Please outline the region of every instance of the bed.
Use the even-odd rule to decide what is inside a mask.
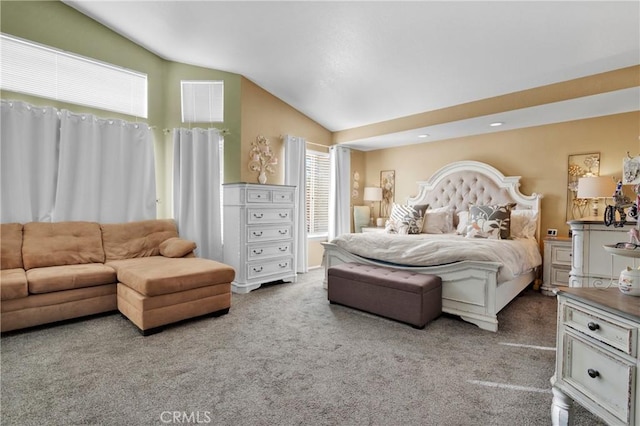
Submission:
[[[351,234],[340,236],[331,242],[323,243],[324,249],[325,287],[327,283],[327,275],[329,267],[348,262],[388,266],[420,273],[439,275],[442,279],[443,312],[459,316],[464,320],[486,330],[498,331],[497,313],[536,279],[541,262],[539,246],[541,194],[524,195],[519,191],[520,176],[506,176],[490,165],[475,161],[460,161],[444,166],[426,181],[418,182],[418,194],[408,199],[406,204],[412,206],[428,205],[430,209],[447,208],[453,212],[454,224],[459,212],[468,211],[472,205],[512,204],[514,211],[531,216],[530,238],[521,243],[508,240],[489,240],[463,237],[454,233],[429,235]],[[522,245],[529,262],[522,267],[517,267],[519,260],[495,256],[491,244]],[[483,255],[470,254],[475,250],[454,249],[456,244],[472,244],[471,239],[480,247],[476,252]],[[444,258],[430,255],[446,250],[458,253],[456,258]],[[427,241],[416,261],[412,248],[417,246],[417,241]],[[403,253],[400,257],[387,257],[392,253]]]

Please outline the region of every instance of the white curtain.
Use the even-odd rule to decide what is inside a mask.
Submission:
[[[173,172],[173,205],[174,217],[177,222],[181,237],[194,241],[197,245],[196,253],[199,257],[222,261],[221,188],[220,147],[224,140],[217,129],[174,129],[173,141],[174,145]]]
[[[153,135],[148,125],[109,119],[100,119],[90,114],[76,114],[62,109],[61,116],[58,179],[53,221],[66,221],[85,220],[106,223],[126,222],[156,218],[156,198]]]
[[[285,185],[297,186],[297,204],[298,208],[296,221],[297,233],[296,249],[297,251],[297,258],[296,273],[304,273],[308,272],[306,210],[306,142],[304,138],[286,135],[284,138],[284,149],[285,153],[284,170],[284,181]]]
[[[328,239],[330,241],[340,235],[350,232],[350,149],[344,147],[330,146],[330,184],[329,207],[329,224]]]
[[[58,166],[58,138],[59,120],[56,109],[51,107],[36,107],[22,102],[2,100],[1,106],[0,173],[1,184],[0,193],[0,223],[16,222],[23,223],[34,221],[50,222],[54,206]]]

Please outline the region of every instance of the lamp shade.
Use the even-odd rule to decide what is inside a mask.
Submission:
[[[589,199],[598,198],[612,198],[616,188],[616,183],[611,177],[601,176],[593,176],[591,177],[584,177],[579,179],[578,184],[577,198]]]
[[[363,197],[364,201],[381,201],[382,199],[382,188],[376,187],[365,187]]]

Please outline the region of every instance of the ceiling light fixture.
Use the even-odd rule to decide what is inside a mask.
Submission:
[[[501,122],[492,122],[494,123],[490,123],[491,128],[492,127],[496,127],[501,126],[505,123]]]
[[[417,136],[420,138],[425,138],[429,137],[429,134],[421,134]]]

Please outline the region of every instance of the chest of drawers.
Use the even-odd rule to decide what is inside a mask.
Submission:
[[[223,185],[223,242],[224,262],[236,269],[236,277],[232,284],[232,291],[239,293],[246,293],[259,287],[264,283],[278,281],[295,281],[296,247],[296,194],[297,188],[292,186],[235,183]]]
[[[624,295],[616,288],[603,289],[585,288],[567,288],[558,292],[558,310],[556,372],[552,380],[554,396],[552,410],[553,425],[570,424],[570,403],[574,400],[611,425],[640,425],[640,399],[638,374],[640,345],[639,339],[640,325],[640,298]]]

